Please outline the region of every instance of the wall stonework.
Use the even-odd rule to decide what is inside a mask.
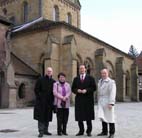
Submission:
[[[91,71],[93,72],[92,74],[96,79],[97,82],[100,77],[100,70],[106,66],[111,71],[113,79],[115,79],[118,88],[117,91],[117,101],[126,101],[126,98],[131,99],[131,94],[132,89],[129,85],[128,95],[126,95],[126,76],[127,72],[131,72],[131,65],[133,64],[134,60],[126,54],[112,47],[107,44],[92,37],[82,32],[75,30],[67,28],[67,26],[61,25],[62,26],[57,26],[49,28],[45,30],[41,30],[21,33],[20,35],[16,35],[12,38],[13,50],[19,56],[25,61],[30,64],[30,66],[36,70],[37,72],[42,73],[40,69],[40,64],[44,64],[44,70],[48,66],[52,66],[54,71],[54,78],[57,79],[57,74],[62,71],[66,73],[67,77],[67,81],[72,82],[73,78],[77,73],[78,64],[77,63],[79,60],[80,64],[84,63],[88,58],[91,66],[92,66]],[[41,57],[44,63],[40,61]],[[78,56],[82,59],[78,60]],[[130,84],[131,77],[129,81]],[[34,48],[34,52],[32,51]],[[135,98],[136,99],[139,97]]]
[[[4,16],[9,19],[11,19],[13,16],[15,19],[16,26],[24,23],[24,19],[23,21],[24,16],[23,3],[26,2],[28,3],[28,9],[27,13],[28,17],[28,21],[27,22],[34,20],[42,16],[43,17],[46,19],[51,20],[53,20],[53,10],[55,5],[58,6],[59,10],[59,21],[63,21],[67,22],[67,14],[70,13],[72,17],[72,25],[78,27],[79,29],[81,25],[80,24],[81,17],[80,16],[80,6],[79,6],[73,2],[72,2],[69,0],[12,0],[14,1],[0,2],[0,15]]]
[[[54,72],[53,76],[57,81],[57,76],[59,72],[64,72],[67,76],[66,78],[69,83],[72,84],[73,78],[78,74],[79,64],[85,64],[87,71],[87,73],[95,77],[97,83],[100,78],[100,73],[101,69],[106,68],[109,70],[110,76],[112,78],[116,81],[117,89],[117,101],[139,101],[137,67],[134,63],[134,59],[125,53],[107,43],[92,36],[80,30],[81,22],[80,12],[81,6],[78,0],[6,0],[4,1],[0,1],[0,14],[8,18],[14,17],[16,25],[24,24],[20,26],[15,26],[18,28],[13,28],[11,37],[8,37],[7,34],[9,27],[0,23],[0,79],[0,108],[4,108],[9,107],[9,108],[22,107],[28,106],[32,104],[35,99],[34,90],[35,83],[38,77],[45,74],[45,69],[50,66],[52,67]],[[25,24],[23,20],[23,2],[27,2],[28,4],[27,12],[28,18],[27,22],[31,22],[29,24]],[[53,12],[55,5],[59,10],[59,21],[53,21]],[[67,23],[67,15],[69,12],[71,15],[72,21],[71,25]],[[74,94],[71,99],[72,103],[74,102]],[[37,20],[35,19],[40,18]]]

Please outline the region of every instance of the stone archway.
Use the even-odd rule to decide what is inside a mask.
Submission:
[[[39,65],[40,75],[43,76],[44,76],[45,72],[45,62],[48,58],[47,53],[42,53],[39,60]]]
[[[4,72],[2,70],[0,73],[0,109],[2,106],[2,95],[4,83]]]
[[[83,61],[80,55],[78,53],[77,56],[77,75],[79,75],[79,67],[82,63],[83,65]]]
[[[113,63],[112,65],[111,61],[106,61],[105,65],[106,67],[109,71],[109,77],[113,79],[115,79],[115,75]]]
[[[87,74],[92,75],[94,74],[93,69],[93,61],[88,57],[87,57],[84,62],[84,64],[86,68]]]
[[[126,71],[126,72],[125,76],[126,74],[125,79],[125,96],[126,98],[130,98],[130,75],[129,71]]]

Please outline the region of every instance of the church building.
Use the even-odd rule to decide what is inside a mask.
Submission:
[[[73,79],[78,73],[78,69],[80,64],[85,64],[87,69],[87,73],[95,77],[96,83],[100,77],[100,70],[105,67],[109,69],[110,77],[116,80],[117,88],[117,101],[139,101],[138,80],[138,70],[133,58],[129,55],[125,53],[111,45],[81,30],[81,5],[79,0],[0,0],[0,15],[6,18],[15,25],[11,29],[10,37],[11,36],[7,42],[10,48],[5,48],[9,53],[10,57],[9,66],[5,66],[6,74],[4,75],[9,75],[9,78],[5,81],[8,86],[6,92],[0,89],[0,94],[3,95],[7,93],[9,99],[5,102],[0,101],[0,108],[9,107],[8,108],[29,106],[33,103],[34,99],[34,86],[37,79],[40,75],[44,75],[46,67],[51,66],[54,71],[54,78],[57,79],[57,74],[60,72],[64,72],[67,77],[67,81],[71,84]],[[1,99],[5,100],[5,95]],[[74,96],[72,96],[72,101],[74,101]]]

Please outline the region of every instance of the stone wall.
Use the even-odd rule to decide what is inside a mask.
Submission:
[[[13,51],[39,72],[42,73],[43,70],[39,69],[44,63],[44,70],[48,66],[52,66],[54,71],[54,78],[57,79],[57,74],[61,71],[65,72],[67,76],[67,80],[71,83],[73,78],[77,73],[77,67],[78,63],[80,64],[84,63],[90,66],[90,72],[96,79],[97,82],[100,77],[100,71],[103,67],[107,67],[109,70],[112,78],[116,80],[117,88],[117,100],[122,101],[126,101],[124,100],[128,98],[130,101],[134,95],[138,101],[137,92],[133,90],[138,87],[133,85],[134,88],[131,87],[131,83],[132,77],[136,75],[135,71],[132,72],[131,67],[134,61],[131,57],[115,48],[89,35],[79,31],[70,29],[64,26],[57,26],[47,30],[28,33],[24,33],[19,36],[13,38]],[[34,53],[33,51],[34,48]]]
[[[80,20],[81,22],[80,15],[80,9],[75,7],[75,6],[70,4],[65,0],[43,0],[43,10],[42,8],[43,17],[47,18],[45,19],[53,20],[53,12],[54,6],[58,6],[59,10],[59,21],[65,21],[66,23],[67,19],[67,13],[71,13],[72,17],[72,25],[80,28]]]
[[[16,24],[22,24],[23,22],[23,2],[25,2],[25,0],[14,0],[11,2],[9,2],[1,5],[0,10],[0,15],[2,15],[8,18],[9,19],[11,19],[13,16],[15,19]],[[40,17],[39,4],[39,0],[26,0],[26,1],[28,4],[28,21],[34,20],[35,19],[39,17]]]
[[[28,20],[25,22],[28,22],[38,18],[42,16],[43,17],[49,20],[53,20],[53,12],[54,6],[58,6],[59,10],[59,21],[67,21],[67,14],[69,13],[71,14],[72,24],[72,25],[80,28],[80,23],[81,19],[80,14],[80,7],[74,6],[76,5],[71,2],[70,2],[67,0],[32,0],[26,0],[27,3],[28,3],[28,12],[27,10]],[[10,2],[4,2],[4,3],[0,5],[0,15],[2,15],[11,20],[15,20],[16,25],[23,24],[24,22],[24,11],[23,4],[25,1],[25,0],[14,0]]]

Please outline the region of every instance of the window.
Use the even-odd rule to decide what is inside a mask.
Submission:
[[[23,83],[21,83],[18,90],[18,97],[21,99],[25,98],[25,84]]]
[[[139,90],[142,90],[142,74],[140,75],[139,76]]]
[[[7,15],[7,9],[5,7],[3,10],[3,14],[6,15]]]
[[[39,0],[39,17],[43,16],[42,15],[42,0]]]
[[[53,13],[53,20],[55,21],[59,21],[59,10],[58,6],[54,6]]]
[[[26,22],[28,21],[28,3],[27,2],[23,2],[23,21]]]
[[[72,17],[71,13],[68,13],[67,16],[67,23],[72,24]]]
[[[85,64],[87,74],[92,75],[93,75],[93,63],[91,59],[90,58],[86,58],[85,62],[84,60],[84,66]]]

